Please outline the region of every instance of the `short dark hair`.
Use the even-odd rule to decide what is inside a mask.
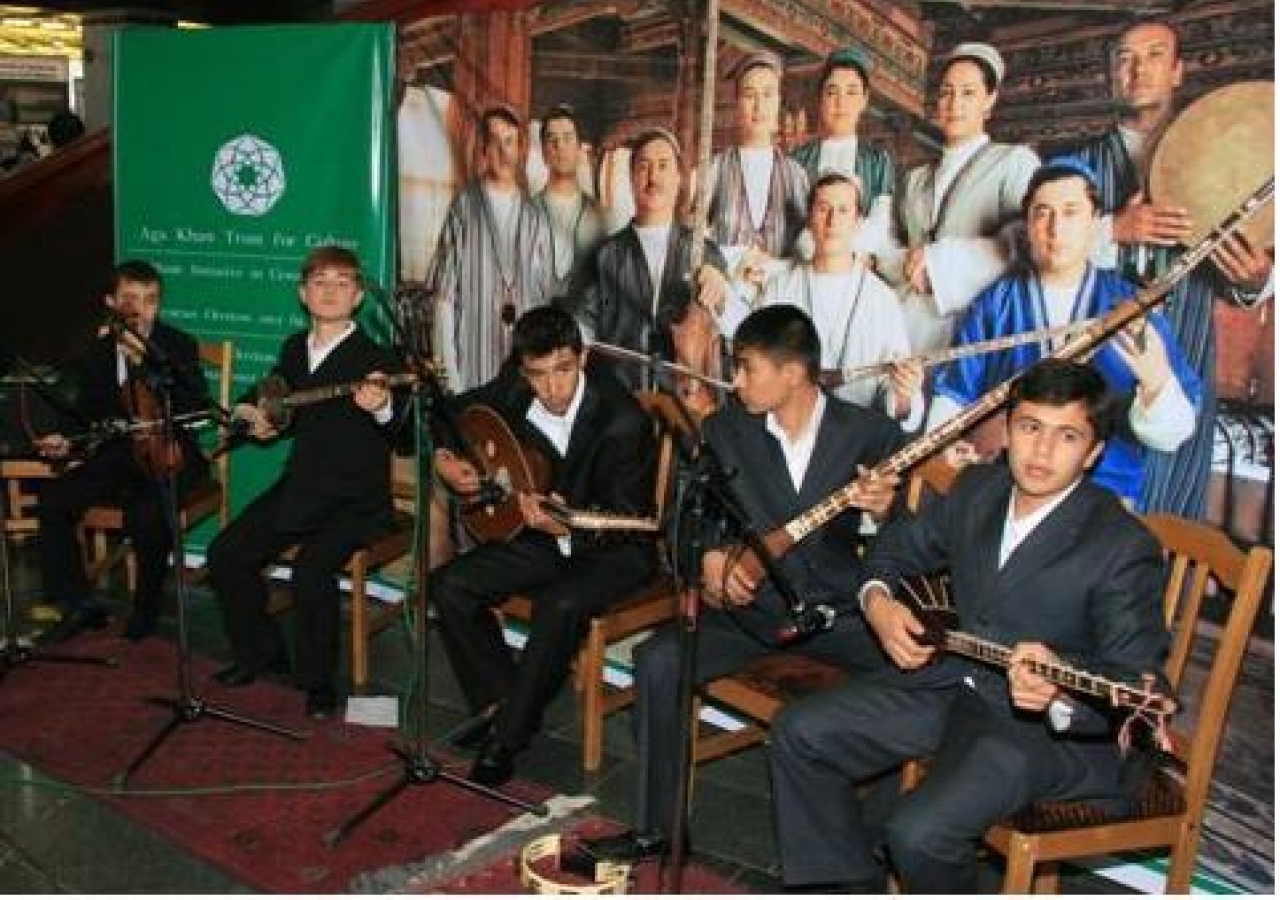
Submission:
[[[1028,402],[1058,407],[1077,402],[1083,403],[1097,442],[1105,442],[1114,430],[1118,412],[1118,404],[1101,373],[1093,365],[1062,359],[1050,358],[1039,361],[1016,378],[1011,387],[1007,405],[1010,412],[1021,403]]]
[[[55,148],[60,148],[64,146],[85,133],[85,125],[79,116],[67,109],[62,109],[51,117],[47,126],[49,138]]]
[[[650,127],[639,132],[629,143],[631,154],[630,165],[634,166],[637,157],[642,149],[651,143],[658,141],[662,141],[672,148],[675,157],[678,164],[682,162],[683,158],[682,152],[677,139],[671,131],[662,127]]]
[[[810,318],[798,307],[788,304],[777,304],[758,309],[746,317],[738,327],[733,340],[735,354],[747,349],[757,350],[778,365],[792,361],[802,363],[815,384],[821,371],[821,343],[817,330]]]
[[[1076,177],[1085,183],[1087,197],[1091,203],[1095,214],[1100,213],[1102,209],[1101,196],[1096,184],[1077,170],[1067,165],[1046,164],[1037,169],[1028,183],[1022,202],[1022,216],[1026,218],[1034,196],[1039,189],[1046,184]]]
[[[1141,13],[1126,21],[1123,28],[1116,33],[1108,49],[1108,60],[1113,59],[1123,38],[1129,33],[1137,28],[1147,26],[1156,26],[1166,28],[1173,36],[1173,54],[1176,60],[1180,55],[1183,41],[1181,33],[1177,25],[1172,21],[1147,13]]]
[[[363,276],[359,259],[355,252],[347,248],[336,245],[323,245],[312,250],[304,260],[301,269],[301,280],[305,281],[317,271],[323,268],[331,268],[352,270],[358,283],[363,286]]]
[[[155,284],[163,288],[163,277],[157,268],[150,262],[138,259],[131,259],[119,263],[113,270],[110,292],[113,295],[124,281],[145,284]]]
[[[547,356],[562,348],[567,348],[576,354],[582,353],[583,345],[582,333],[574,317],[563,309],[553,306],[540,306],[527,311],[515,322],[512,332],[512,355],[517,363],[522,363],[527,359],[534,359]]]
[[[811,210],[819,190],[836,184],[844,184],[851,185],[856,191],[859,206],[862,200],[862,186],[860,180],[856,175],[850,176],[840,172],[828,171],[817,179],[811,186],[807,197],[806,210]]]
[[[1000,79],[994,68],[985,60],[973,55],[961,55],[949,59],[943,66],[939,72],[938,79],[940,84],[945,77],[950,68],[961,62],[970,62],[977,66],[982,76],[984,84],[988,93],[995,93],[999,87]]]
[[[576,137],[581,141],[582,137],[582,129],[577,115],[573,107],[565,103],[558,103],[545,112],[542,118],[542,126],[540,134],[541,141],[545,142],[549,123],[556,120],[564,120],[570,122],[573,126]]]
[[[487,144],[489,137],[489,126],[494,121],[502,121],[519,131],[522,124],[517,113],[511,108],[505,105],[495,105],[487,108],[481,112],[479,119],[479,140],[482,146]]]

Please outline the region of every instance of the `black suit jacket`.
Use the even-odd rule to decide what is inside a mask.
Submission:
[[[1161,610],[1164,564],[1158,542],[1111,492],[1085,480],[1015,549],[1003,568],[998,568],[999,550],[1013,482],[1007,464],[970,466],[947,496],[926,507],[917,517],[900,519],[884,530],[871,549],[867,562],[871,576],[894,586],[900,576],[950,570],[960,629],[1009,646],[1021,641],[1041,641],[1070,663],[1100,675],[1136,683],[1142,673],[1162,673],[1169,641]],[[1042,731],[1041,717],[1013,710],[1003,670],[949,655],[913,675],[922,684],[943,685],[969,678],[992,710]],[[1108,717],[1078,702],[1070,731],[1079,734],[1105,732]]]
[[[289,533],[305,533],[321,525],[338,523],[360,537],[370,537],[389,527],[392,519],[390,455],[400,417],[394,413],[389,423],[381,426],[348,395],[296,408],[290,427],[283,435],[294,439],[284,470],[274,489],[282,491],[278,527]],[[294,391],[359,381],[375,370],[389,374],[404,370],[397,358],[358,328],[333,349],[314,373],[309,371],[306,331],[295,333],[286,339],[271,374],[281,376]],[[256,392],[251,391],[241,402],[255,402]]]
[[[756,532],[764,534],[813,507],[858,477],[857,466],[874,466],[895,451],[904,439],[900,428],[882,413],[828,396],[812,456],[799,493],[794,489],[779,440],[767,431],[765,415],[751,415],[734,398],[704,422],[704,435],[730,474],[729,484]],[[865,573],[856,552],[861,510],[848,510],[786,554],[779,564],[784,575],[806,601],[832,604],[836,609],[852,610]],[[757,604],[782,616],[785,608],[775,586],[766,582],[757,595]],[[739,531],[726,521],[718,543],[736,539]]]
[[[212,405],[207,382],[199,358],[199,346],[196,340],[185,332],[157,320],[149,337],[162,356],[158,361],[147,362],[130,376],[143,378],[145,384],[160,384],[156,379],[165,378],[172,386],[172,402],[174,415],[205,409]],[[79,394],[77,409],[90,423],[129,417],[118,378],[116,341],[110,334],[96,338],[78,366]],[[186,468],[206,468],[204,458],[193,436],[180,427],[179,435],[184,447]],[[157,392],[157,402],[163,395]]]
[[[591,369],[584,374],[584,392],[565,454],[561,455],[540,431],[525,418],[535,398],[517,366],[509,361],[495,380],[454,400],[455,410],[474,403],[489,405],[500,413],[522,445],[533,448],[551,464],[549,493],[559,493],[570,507],[630,515],[650,515],[654,512],[657,448],[652,421],[632,395],[609,374]],[[606,536],[574,531],[572,538],[574,556],[600,545],[626,541],[647,540],[624,532]]]

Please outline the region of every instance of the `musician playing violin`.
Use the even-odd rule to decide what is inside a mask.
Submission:
[[[536,492],[518,496],[526,526],[509,541],[481,545],[432,573],[429,594],[438,611],[445,649],[477,721],[458,741],[463,749],[480,749],[469,777],[486,785],[500,785],[512,776],[515,757],[537,733],[542,713],[561,685],[591,617],[638,590],[653,577],[657,563],[654,543],[642,535],[621,532],[597,535],[570,531],[549,515]],[[652,423],[635,399],[609,373],[584,370],[587,356],[577,322],[566,312],[551,306],[527,311],[513,326],[513,356],[497,379],[459,399],[460,406],[480,402],[498,411],[521,443],[541,453],[552,467],[547,492],[574,508],[641,516],[653,515],[657,452]],[[517,663],[491,609],[515,593],[532,599],[533,617],[527,641]],[[477,470],[460,446],[436,451],[436,471],[463,504],[481,487]]]
[[[1112,493],[1084,478],[1109,437],[1115,407],[1101,375],[1087,365],[1053,360],[1037,364],[1016,382],[1010,399],[1008,462],[967,468],[949,494],[910,517],[899,517],[879,534],[867,556],[869,579],[859,593],[863,617],[896,667],[790,704],[773,722],[770,761],[784,882],[789,888],[885,893],[886,873],[874,851],[878,828],[868,821],[852,787],[911,759],[932,757],[929,773],[918,787],[897,799],[883,824],[889,860],[905,891],[952,895],[977,891],[977,848],[989,826],[1039,800],[1123,801],[1122,752],[1115,738],[1117,722],[1104,710],[1066,693],[1028,666],[1030,661],[1070,662],[1092,673],[1136,684],[1147,673],[1161,673],[1169,641],[1161,613],[1163,566],[1159,543]],[[925,631],[916,615],[896,599],[899,577],[934,573],[945,568],[951,572],[952,597],[962,630],[1013,648],[1008,671],[955,656],[939,657],[919,640]]]
[[[124,524],[138,562],[137,586],[124,635],[138,641],[154,632],[173,538],[164,514],[166,473],[144,470],[149,454],[134,451],[168,443],[163,424],[153,421],[147,427],[121,434],[96,448],[76,466],[42,485],[39,506],[41,567],[45,592],[61,606],[62,620],[44,636],[47,643],[63,641],[88,628],[104,628],[108,609],[89,589],[77,534],[78,523],[88,507],[105,502],[120,503],[124,511]],[[171,388],[174,414],[208,409],[211,404],[194,337],[159,320],[163,288],[161,273],[147,261],[131,260],[117,265],[105,303],[115,324],[102,330],[79,365],[79,412],[88,422],[127,421],[142,392],[159,401],[163,388]],[[179,427],[177,485],[180,497],[209,477],[207,462],[194,439]],[[48,434],[36,441],[40,453],[51,461],[69,460],[73,443],[63,434]],[[149,353],[143,339],[160,353]],[[155,410],[163,409],[159,402],[148,404]]]
[[[335,245],[313,249],[302,265],[298,295],[310,318],[310,328],[286,338],[272,372],[297,391],[358,382],[356,391],[296,409],[286,432],[294,441],[280,478],[246,507],[209,547],[209,579],[217,597],[235,661],[212,677],[228,687],[248,684],[267,671],[283,673],[289,665],[279,625],[267,611],[268,591],[263,569],[288,547],[299,547],[291,566],[295,616],[294,682],[306,693],[305,711],[314,718],[323,718],[336,711],[340,611],[339,576],[351,554],[392,526],[391,455],[395,434],[397,404],[385,377],[403,368],[393,353],[373,341],[353,319],[364,293],[359,259],[352,251]],[[270,441],[280,434],[250,391],[233,410],[257,440]]]

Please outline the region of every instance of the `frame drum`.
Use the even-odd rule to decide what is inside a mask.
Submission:
[[[1185,207],[1192,218],[1193,234],[1186,245],[1195,246],[1242,203],[1274,172],[1274,82],[1253,80],[1222,87],[1199,98],[1179,114],[1162,135],[1152,158],[1149,183],[1152,202]],[[1274,203],[1270,203],[1240,229],[1257,248],[1274,247]]]

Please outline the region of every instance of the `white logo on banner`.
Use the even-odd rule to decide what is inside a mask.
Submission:
[[[268,212],[285,192],[286,180],[282,158],[278,150],[255,135],[244,134],[230,140],[219,148],[214,158],[211,179],[213,191],[230,214],[246,216],[261,216]]]

